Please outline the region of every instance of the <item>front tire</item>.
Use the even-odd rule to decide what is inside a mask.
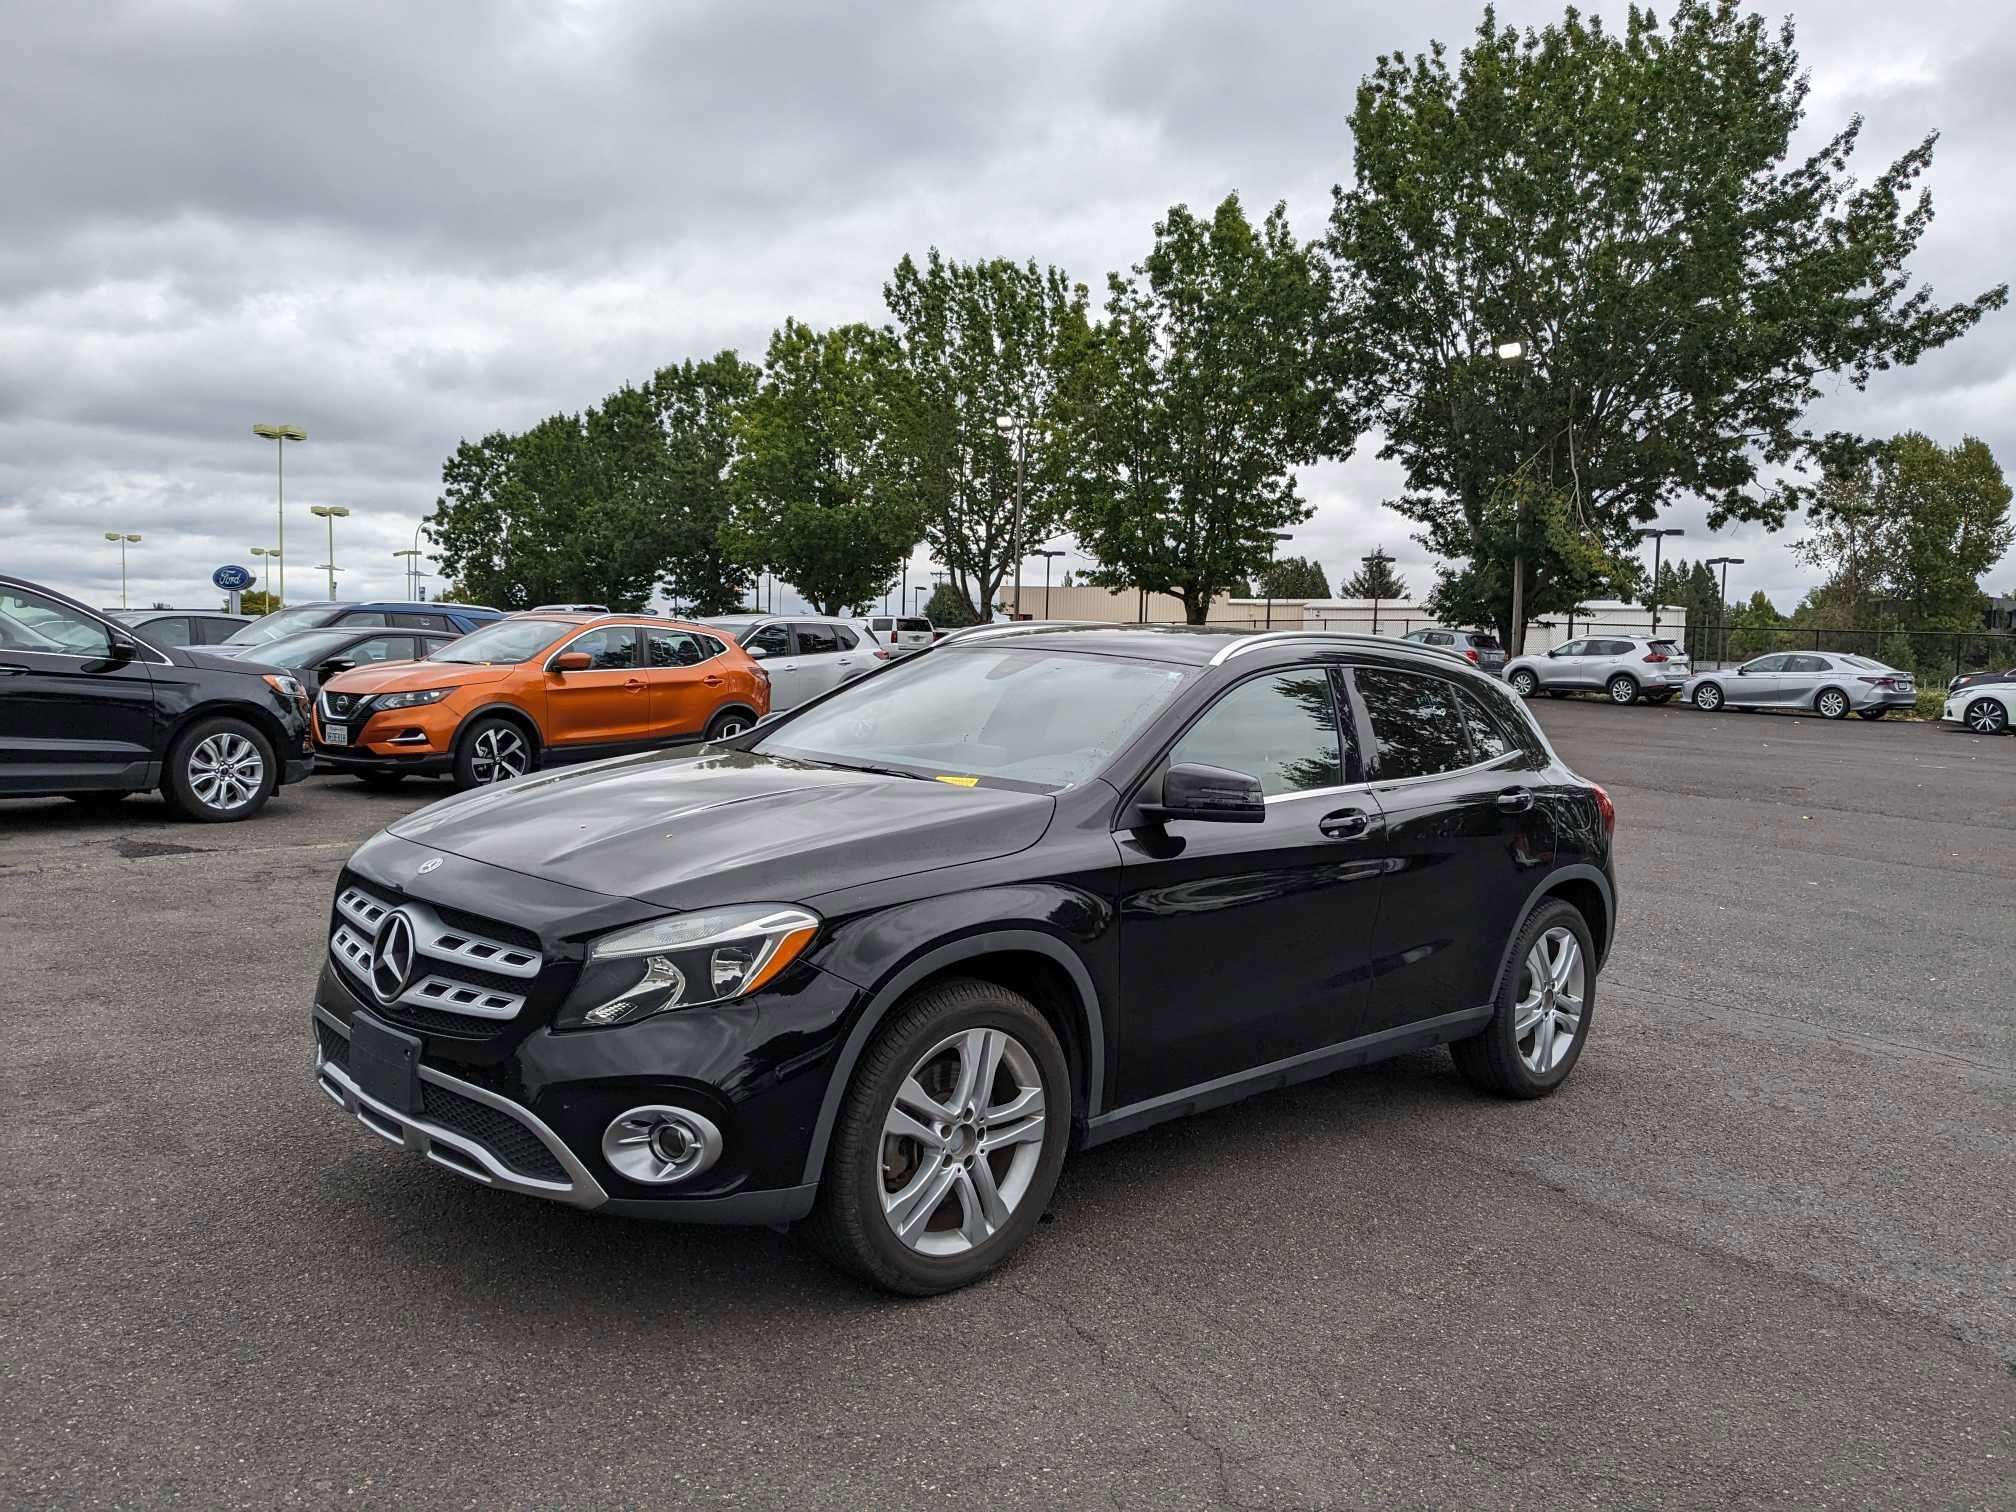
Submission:
[[[201,721],[178,737],[167,757],[162,793],[172,811],[186,820],[209,823],[233,822],[253,817],[263,808],[278,785],[278,768],[271,745],[258,729],[243,721],[225,716]]]
[[[1817,696],[1814,707],[1825,718],[1831,720],[1840,720],[1845,718],[1850,711],[1850,702],[1847,694],[1836,688],[1823,689]]]
[[[1589,1031],[1597,976],[1593,942],[1580,910],[1558,898],[1538,906],[1520,931],[1501,985],[1494,1016],[1480,1034],[1449,1046],[1459,1071],[1475,1088],[1527,1100],[1552,1094],[1565,1080],[1579,1059]]]
[[[1513,691],[1523,698],[1532,698],[1538,690],[1538,681],[1534,673],[1528,669],[1522,668],[1514,671],[1508,679]]]
[[[507,718],[492,716],[476,720],[463,731],[457,742],[452,772],[455,788],[462,790],[504,782],[529,773],[536,765],[534,747],[521,726]]]
[[[1984,697],[1969,705],[1963,713],[1963,722],[1969,731],[1978,735],[1998,735],[2007,731],[2009,723],[2008,711],[1999,700]]]
[[[1702,683],[1693,691],[1692,700],[1697,710],[1710,713],[1719,711],[1724,705],[1724,695],[1718,684],[1712,683]]]
[[[1606,686],[1606,693],[1612,703],[1626,707],[1636,702],[1640,694],[1639,683],[1628,674],[1621,673],[1611,678]]]
[[[956,978],[922,990],[899,1008],[864,1053],[842,1102],[808,1236],[837,1266],[885,1290],[912,1296],[934,1295],[972,1283],[1011,1254],[1040,1221],[1064,1161],[1072,1107],[1070,1069],[1051,1026],[1025,998],[993,983]]]

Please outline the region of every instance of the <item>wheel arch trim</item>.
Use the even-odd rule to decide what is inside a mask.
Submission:
[[[1496,1004],[1520,936],[1534,911],[1551,899],[1560,896],[1558,889],[1564,882],[1582,880],[1594,884],[1602,899],[1605,917],[1604,938],[1598,941],[1599,970],[1610,954],[1617,924],[1615,890],[1609,878],[1600,868],[1584,863],[1576,863],[1556,869],[1538,884],[1525,901],[1506,939],[1499,967],[1493,979],[1491,1002]]]
[[[862,1011],[839,1050],[808,1145],[803,1180],[807,1184],[819,1182],[842,1098],[847,1094],[856,1065],[875,1031],[913,986],[962,961],[1009,952],[1039,953],[1062,968],[1072,983],[1078,1002],[1086,1044],[1087,1117],[1097,1116],[1102,1104],[1105,1069],[1105,1030],[1102,1012],[1090,973],[1073,951],[1056,937],[1036,929],[994,928],[947,942],[916,957],[876,987],[866,1008]]]
[[[504,717],[519,725],[531,734],[535,756],[546,750],[546,742],[536,719],[520,707],[507,701],[492,701],[465,714],[458,722],[450,749],[458,749],[468,730],[477,720],[490,717]]]

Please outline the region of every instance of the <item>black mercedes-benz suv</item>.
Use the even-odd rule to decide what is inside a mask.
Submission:
[[[1615,915],[1610,798],[1562,764],[1517,698],[1443,653],[1360,636],[1090,626],[993,629],[942,642],[700,754],[654,754],[532,776],[437,803],[396,823],[357,850],[338,881],[313,1019],[320,1087],[384,1138],[480,1183],[623,1215],[728,1223],[809,1222],[823,1249],[857,1274],[898,1292],[935,1293],[974,1280],[1019,1245],[1039,1220],[1067,1152],[1254,1093],[1425,1046],[1448,1044],[1469,1081],[1515,1098],[1554,1092],[1582,1052]]]
[[[88,804],[110,803],[157,786],[172,809],[188,819],[227,823],[259,812],[280,784],[304,780],[312,766],[307,695],[286,669],[161,643],[63,595],[18,578],[0,574],[0,797],[63,795]]]

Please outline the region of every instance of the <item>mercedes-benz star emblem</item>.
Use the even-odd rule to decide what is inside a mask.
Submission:
[[[438,869],[443,863],[443,858],[436,856],[423,863],[417,870],[417,875],[426,875]]]
[[[405,989],[414,964],[416,950],[412,923],[404,910],[398,910],[388,915],[376,938],[370,974],[372,989],[381,1004],[390,1005],[396,1002]]]

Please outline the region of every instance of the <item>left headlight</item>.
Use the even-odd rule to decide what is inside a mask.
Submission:
[[[817,914],[796,905],[772,904],[747,905],[676,915],[613,932],[591,941],[583,974],[555,1022],[555,1028],[602,1027],[630,1023],[663,1011],[715,1004],[743,997],[774,979],[811,944],[821,922]]]
[[[455,691],[454,686],[381,695],[372,699],[373,708],[375,712],[433,704],[443,700]]]
[[[284,696],[303,703],[308,700],[304,689],[297,679],[286,674],[262,674],[263,681]]]

